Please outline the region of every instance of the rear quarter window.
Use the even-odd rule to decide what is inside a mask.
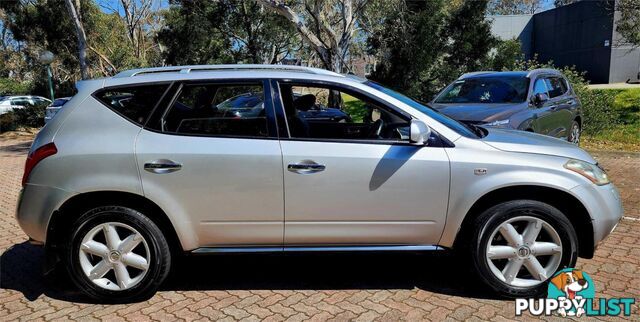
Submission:
[[[126,87],[109,88],[101,90],[95,93],[94,97],[112,110],[123,116],[129,120],[139,125],[144,125],[157,103],[161,99],[168,87],[168,84],[145,85]]]

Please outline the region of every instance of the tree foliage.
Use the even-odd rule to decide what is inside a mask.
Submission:
[[[510,15],[529,14],[533,14],[539,12],[543,7],[543,0],[490,0],[488,7],[488,13],[491,15]]]
[[[618,33],[622,36],[625,41],[635,46],[640,46],[640,1],[636,0],[617,0],[616,9],[620,15],[616,29]]]
[[[485,18],[486,1],[467,1],[457,6],[451,6],[443,0],[435,0],[424,2],[397,2],[391,13],[373,32],[369,42],[371,51],[379,54],[379,63],[371,78],[380,82],[394,87],[424,101],[430,100],[435,93],[463,73],[479,69],[488,65],[490,60],[490,50],[499,42],[490,34],[490,24]]]
[[[163,56],[167,64],[194,64],[239,62],[250,63],[265,63],[269,64],[278,63],[288,56],[300,42],[292,26],[281,17],[267,12],[258,4],[252,1],[233,0],[205,1],[176,0],[164,14],[164,26],[159,32],[157,37],[163,48]],[[189,43],[183,40],[189,38]]]

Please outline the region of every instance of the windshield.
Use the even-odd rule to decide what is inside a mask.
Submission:
[[[387,88],[381,85],[371,81],[368,81],[363,83],[382,92],[416,109],[461,135],[472,138],[478,138],[478,134],[470,127],[447,116],[426,105],[412,99],[402,94]]]
[[[434,103],[482,103],[486,104],[507,103],[521,103],[525,101],[527,97],[528,85],[528,78],[521,76],[501,76],[497,77],[481,77],[458,80],[446,88],[437,98]]]

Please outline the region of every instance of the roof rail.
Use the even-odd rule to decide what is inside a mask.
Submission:
[[[533,74],[540,73],[547,73],[557,75],[561,75],[561,72],[556,69],[548,68],[540,68],[538,69],[534,69],[528,72],[527,77],[529,77]]]
[[[458,78],[461,79],[468,77],[473,76],[474,76],[491,73],[495,73],[495,71],[477,71],[475,72],[471,72],[465,73]]]
[[[343,75],[330,71],[318,68],[289,65],[278,65],[256,64],[232,64],[228,65],[200,65],[178,66],[156,67],[149,68],[133,69],[120,72],[112,77],[119,78],[131,77],[145,74],[164,73],[190,73],[194,71],[219,71],[242,70],[266,70],[283,71],[306,72],[320,75],[337,76],[343,76]]]

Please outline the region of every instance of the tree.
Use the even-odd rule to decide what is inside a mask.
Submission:
[[[374,29],[368,42],[372,53],[377,51],[379,64],[370,78],[393,87],[423,101],[429,101],[438,91],[456,78],[462,73],[477,70],[489,64],[489,51],[497,44],[497,40],[490,34],[490,24],[485,18],[486,1],[466,1],[456,6],[442,0],[430,1],[399,1],[389,11],[386,18]]]
[[[491,0],[488,5],[487,12],[491,15],[511,15],[530,14],[534,14],[541,10],[543,6],[543,0]]]
[[[298,5],[287,5],[283,0],[255,0],[266,8],[288,20],[297,30],[302,38],[317,54],[326,69],[341,72],[346,67],[345,60],[354,39],[358,22],[369,0],[333,0],[329,1],[311,0],[304,0]]]
[[[253,1],[231,0],[209,1],[180,1],[173,2],[171,7],[164,13],[164,27],[158,32],[158,41],[163,45],[163,56],[167,64],[201,64],[238,62],[253,63],[278,63],[291,55],[293,51],[300,47],[301,42],[294,28],[283,18],[266,11],[262,6]],[[186,43],[183,39],[190,39]]]
[[[581,0],[554,0],[554,7],[559,7],[567,5],[580,1]]]
[[[619,12],[620,16],[619,20],[617,22],[616,30],[626,42],[635,46],[640,46],[640,2],[637,0],[617,0],[615,10]]]
[[[78,54],[78,58],[80,66],[81,75],[82,79],[89,79],[89,74],[88,69],[86,61],[86,53],[87,43],[85,30],[82,23],[81,19],[80,8],[80,0],[73,1],[75,0],[65,0],[66,7],[69,12],[69,15],[75,27],[77,40]]]

